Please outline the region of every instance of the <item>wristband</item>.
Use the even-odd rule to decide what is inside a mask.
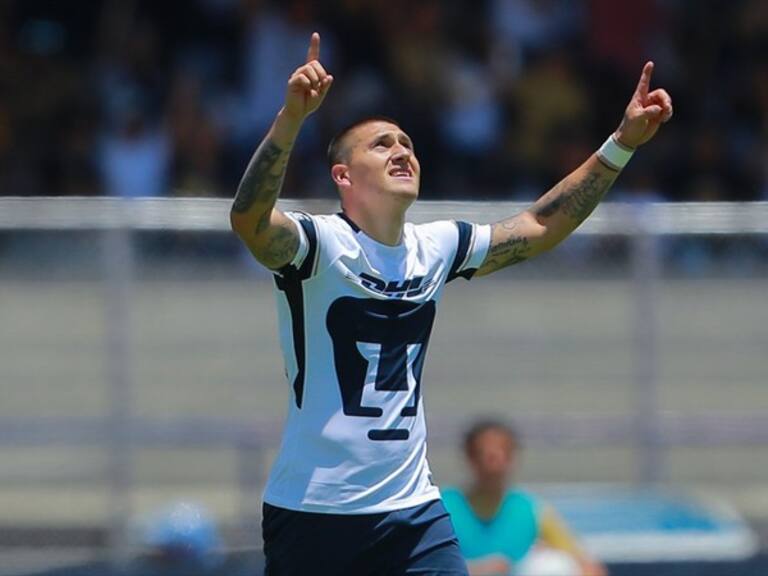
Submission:
[[[614,170],[619,171],[626,166],[635,151],[619,143],[613,134],[606,140],[596,153],[599,159],[610,168]]]

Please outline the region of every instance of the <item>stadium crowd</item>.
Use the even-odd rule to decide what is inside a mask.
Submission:
[[[656,144],[633,159],[612,198],[687,200],[756,200],[768,197],[768,4],[763,0],[476,0],[470,4],[456,0],[192,0],[165,2],[146,0],[16,0],[0,4],[0,195],[232,196],[247,160],[282,101],[286,77],[302,61],[310,31],[320,29],[327,68],[335,75],[334,95],[305,128],[295,154],[284,197],[334,196],[320,150],[341,124],[372,111],[396,117],[413,137],[426,170],[423,198],[534,198],[593,151],[615,127],[645,59],[656,60],[655,84],[665,86],[676,98],[676,118]]]

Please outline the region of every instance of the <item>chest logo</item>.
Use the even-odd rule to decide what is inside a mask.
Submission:
[[[375,277],[365,273],[360,273],[358,277],[362,285],[366,288],[375,292],[395,298],[412,297],[423,293],[428,287],[432,285],[432,280],[425,281],[425,276],[417,276],[401,280],[386,281]]]

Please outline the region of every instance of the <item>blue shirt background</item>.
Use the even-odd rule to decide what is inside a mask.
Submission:
[[[514,563],[521,560],[535,543],[539,534],[539,504],[530,494],[517,490],[511,490],[506,493],[496,514],[490,519],[482,519],[477,516],[462,491],[457,488],[449,487],[441,490],[443,502],[450,515],[464,557],[469,560],[477,559],[494,554],[502,554]]]

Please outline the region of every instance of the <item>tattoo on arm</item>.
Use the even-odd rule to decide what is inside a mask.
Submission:
[[[264,264],[271,268],[277,268],[292,260],[298,248],[299,243],[299,239],[296,233],[290,229],[284,226],[279,226],[274,228],[274,232],[270,232],[270,236],[268,241],[260,253],[260,258]]]
[[[536,216],[549,217],[561,212],[569,217],[578,224],[584,221],[595,208],[615,179],[615,175],[607,176],[598,173],[590,172],[585,177],[574,182],[570,179],[566,179],[561,182],[548,194],[551,198],[544,197],[542,205],[534,207],[533,211]]]
[[[525,260],[530,256],[531,250],[529,239],[527,237],[514,234],[517,224],[514,220],[507,220],[494,224],[492,231],[492,238],[500,233],[507,237],[503,241],[492,243],[482,267],[489,270],[494,270],[521,262]]]
[[[595,168],[594,164],[584,166],[564,179],[542,197],[528,210],[516,216],[493,224],[491,246],[484,262],[478,271],[481,274],[486,274],[507,266],[518,263],[555,246],[566,237],[591,214],[617,177],[618,172],[610,172],[604,168]]]
[[[273,209],[283,183],[291,146],[283,147],[279,146],[268,137],[261,144],[252,157],[240,182],[232,207],[232,212],[244,216],[240,221],[238,232],[258,260],[268,268],[277,269],[290,262],[296,253],[299,243],[299,237],[293,223],[285,217],[275,219]]]
[[[266,214],[259,218],[256,233],[260,232],[269,225],[269,213],[277,199],[284,179],[289,154],[267,138],[258,148],[248,166],[238,187],[232,208],[234,212],[243,213],[247,212],[256,205],[263,207]]]

